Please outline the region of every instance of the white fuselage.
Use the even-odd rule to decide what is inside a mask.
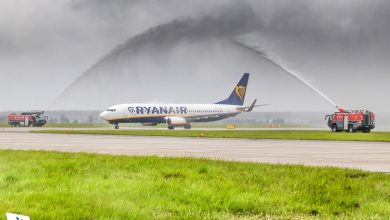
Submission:
[[[242,106],[217,104],[156,104],[136,103],[134,104],[123,104],[112,106],[100,114],[101,118],[113,124],[124,123],[166,123],[170,119],[175,119],[172,121],[178,121],[183,122],[185,119],[185,123],[215,121],[234,116],[242,112]]]
[[[231,117],[233,117],[242,112],[249,112],[255,107],[256,100],[248,107],[243,107],[245,97],[246,89],[249,77],[249,73],[244,73],[244,74],[227,99],[218,102],[214,104],[164,104],[146,103],[124,104],[116,105],[109,108],[100,114],[100,117],[112,124],[114,124],[117,130],[119,127],[119,123],[141,123],[144,125],[156,125],[162,123],[166,123],[169,129],[173,129],[177,126],[182,126],[187,129],[191,128],[190,122],[208,122],[215,121]]]

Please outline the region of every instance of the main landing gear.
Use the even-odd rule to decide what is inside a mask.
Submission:
[[[184,129],[191,129],[191,125],[190,124],[186,124],[182,127],[184,127]],[[173,125],[168,125],[168,129],[171,130],[175,129],[175,126]]]
[[[118,129],[119,129],[119,124],[113,124],[116,126],[113,128]]]

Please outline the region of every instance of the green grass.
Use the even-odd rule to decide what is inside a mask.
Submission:
[[[237,123],[235,124],[236,128],[312,128],[317,127],[312,125],[296,124],[274,124],[254,123]],[[228,124],[233,124],[231,123],[220,123],[216,122],[218,123],[195,123],[191,124],[192,128],[219,128],[221,129],[226,128]],[[140,124],[134,124],[128,123],[130,124],[122,124],[119,126],[124,127],[141,127],[146,128]],[[154,128],[167,128],[167,124],[159,124]]]
[[[210,131],[188,130],[115,130],[41,130],[32,132],[45,133],[76,134],[89,134],[112,135],[127,135],[150,136],[168,136],[191,137],[198,137],[202,135],[209,138],[239,138],[262,139],[275,139],[298,140],[326,140],[349,141],[367,141],[390,142],[390,132],[357,133],[348,133],[344,132],[338,133],[333,133],[329,131],[293,130],[234,130]]]
[[[44,126],[44,127],[53,128],[96,128],[113,127],[108,124],[104,124],[86,123],[49,123]]]
[[[44,126],[44,127],[53,128],[97,128],[112,127],[112,125],[106,124],[87,123],[49,123]],[[0,123],[0,128],[2,128],[11,127],[8,123]]]
[[[0,219],[5,219],[5,212],[12,212],[28,215],[33,219],[238,219],[258,218],[289,219],[325,219],[343,218],[348,219],[390,219],[390,175],[348,169],[311,167],[287,165],[275,165],[216,161],[201,159],[117,156],[29,151],[19,151],[1,150],[0,155]]]

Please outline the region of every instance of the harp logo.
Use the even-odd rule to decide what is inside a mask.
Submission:
[[[134,114],[135,112],[135,111],[134,107],[129,107],[128,109],[131,114]]]
[[[243,100],[245,95],[246,89],[246,87],[242,86],[236,86],[235,91],[237,95],[241,100],[242,102]]]

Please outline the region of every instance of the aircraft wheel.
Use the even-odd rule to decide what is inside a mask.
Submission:
[[[168,128],[169,130],[173,130],[175,127],[173,125],[169,125]]]
[[[115,129],[119,129],[119,125],[117,123],[115,126]]]
[[[184,127],[184,129],[191,129],[191,125],[190,124],[186,124]]]

